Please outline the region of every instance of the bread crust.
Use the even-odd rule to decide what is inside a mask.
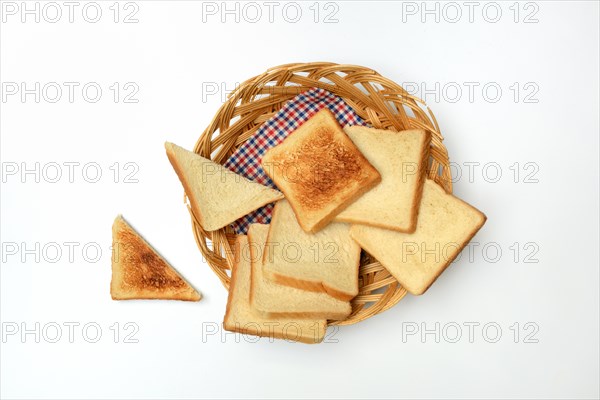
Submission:
[[[243,327],[236,323],[229,323],[228,321],[224,321],[223,325],[226,330],[233,332],[261,337],[271,337],[276,339],[280,339],[289,340],[290,338],[276,330],[273,330],[271,335],[268,336],[263,334],[261,330],[250,328],[252,327]],[[323,341],[322,339],[318,340],[311,336],[299,336],[296,341],[307,344],[317,344]]]
[[[234,263],[232,267],[231,274],[230,285],[228,291],[228,299],[226,304],[226,308],[223,325],[227,329],[226,325],[230,316],[232,306],[233,294],[235,291],[237,279],[237,268],[239,261],[240,263],[241,251],[243,242],[247,242],[247,238],[246,235],[237,235],[235,239],[234,248]]]
[[[430,154],[431,138],[431,133],[428,131],[424,131],[425,135],[423,139],[423,150],[421,156],[421,161],[419,165],[418,174],[419,178],[418,185],[415,196],[412,211],[412,219],[411,224],[406,233],[414,233],[416,229],[417,225],[419,210],[423,192],[423,188],[426,177],[426,173],[428,168],[428,163]]]
[[[263,270],[267,278],[279,284],[309,291],[326,293],[335,298],[344,301],[351,301],[356,295],[356,293],[349,293],[337,290],[323,282],[319,281],[302,280],[295,278],[279,274],[273,271],[267,270]],[[357,265],[355,273],[358,275],[358,270],[359,266]]]
[[[113,223],[113,252],[112,263],[111,296],[115,300],[142,299],[168,299],[190,301],[199,301],[201,296],[168,262],[119,215]]]
[[[172,143],[165,142],[165,147],[167,156],[181,183],[187,196],[190,201],[190,205],[195,218],[199,223],[202,227],[209,231],[213,230],[212,227],[205,227],[206,222],[202,212],[201,211],[198,206],[199,202],[190,186],[183,172],[180,167],[174,152]]]

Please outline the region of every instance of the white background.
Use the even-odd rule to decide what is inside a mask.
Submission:
[[[316,23],[313,2],[301,4],[301,21],[292,24],[293,9],[283,16],[280,2],[270,23],[267,6],[261,3],[262,19],[253,24],[254,10],[240,6],[240,22],[231,14],[222,23],[220,1],[216,16],[203,12],[202,2],[136,1],[138,24],[121,21],[134,9],[121,3],[118,24],[110,2],[99,2],[103,17],[95,24],[82,17],[83,1],[75,10],[73,24],[68,21],[68,8],[59,2],[63,19],[53,23],[6,12],[1,29],[1,82],[21,83],[78,82],[72,104],[65,89],[58,103],[49,103],[53,91],[36,103],[33,95],[10,95],[1,102],[1,156],[3,169],[79,161],[72,184],[65,166],[58,184],[19,173],[3,177],[1,200],[3,260],[1,271],[1,318],[4,333],[17,326],[19,333],[5,336],[1,345],[1,397],[8,398],[377,397],[586,397],[599,397],[598,151],[599,9],[597,2],[500,3],[501,19],[493,24],[494,10],[479,3],[470,22],[467,5],[457,2],[463,16],[453,24],[457,7],[438,4],[440,16],[422,14],[422,2],[336,2],[334,6],[316,5],[320,12]],[[436,114],[452,161],[462,168],[454,193],[487,213],[488,222],[477,236],[472,261],[464,254],[423,297],[407,297],[394,308],[365,322],[330,332],[325,344],[311,346],[229,335],[205,334],[222,322],[227,293],[204,262],[195,244],[179,183],[164,154],[165,139],[191,148],[221,103],[224,89],[213,95],[206,91],[222,84],[228,89],[269,67],[290,62],[323,60],[369,66],[394,81],[433,90],[439,81],[440,97],[420,91]],[[145,301],[115,302],[109,296],[111,223],[120,212],[205,295],[200,303]],[[36,245],[61,244],[63,256],[52,264],[53,253],[21,260],[23,246],[32,249]],[[99,101],[91,104],[82,97],[81,86],[94,81],[104,90]],[[81,165],[97,162],[103,174],[99,182],[90,184],[82,176]],[[89,344],[80,329],[90,322],[99,324],[103,337]],[[86,261],[81,250],[86,243],[98,243],[103,253],[97,262]],[[137,103],[123,103],[123,86],[130,81],[138,86]],[[126,322],[138,324],[137,343],[125,343]],[[137,164],[136,183],[124,183],[127,161]],[[440,335],[406,335],[410,328],[434,330],[438,322]],[[42,333],[38,344],[33,333],[21,337],[21,328],[33,329],[38,322]],[[497,102],[492,88],[484,97],[482,87],[488,83],[503,90]],[[117,104],[109,87],[116,81],[122,89]],[[486,322],[503,330],[494,344],[495,329],[481,332]],[[78,322],[72,344],[69,340],[67,322]],[[79,242],[71,261],[64,242]],[[62,326],[62,337],[55,344],[53,322]],[[478,162],[470,183],[465,163]],[[471,100],[465,82],[478,83]],[[471,341],[466,324],[478,323]],[[19,247],[16,256],[5,250],[13,242]],[[113,324],[119,323],[120,336],[115,343]],[[115,182],[113,163],[117,162],[121,173]],[[463,335],[453,344],[457,324]],[[464,89],[458,101],[452,87]],[[498,165],[503,176],[493,183]],[[332,11],[334,23],[322,21]],[[56,11],[46,8],[50,20]],[[515,162],[520,173],[515,182]]]

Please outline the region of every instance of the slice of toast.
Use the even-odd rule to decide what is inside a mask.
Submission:
[[[261,165],[289,201],[302,228],[307,232],[317,232],[333,219],[340,211],[378,183],[381,178],[377,171],[360,152],[341,128],[329,110],[322,109],[288,136],[283,142],[267,151],[261,161]]]
[[[114,300],[142,299],[163,299],[197,301],[201,300],[201,295],[162,257],[119,215],[115,220],[112,227],[113,243],[111,295]]]
[[[223,325],[226,330],[263,337],[281,338],[291,341],[298,341],[306,343],[318,343],[323,340],[326,330],[326,320],[319,319],[266,318],[251,307],[249,299],[250,295],[251,267],[248,237],[240,234],[236,237],[235,248],[235,262],[233,266],[228,299]]]
[[[367,159],[380,173],[382,178],[381,183],[363,195],[343,210],[335,217],[334,221],[362,224],[411,233],[416,229],[418,212],[429,154],[429,149],[431,138],[430,134],[423,130],[407,130],[398,132],[374,129],[361,126],[351,126],[343,129]]]
[[[248,235],[252,268],[250,302],[253,307],[267,317],[316,318],[335,320],[345,319],[352,311],[349,302],[336,299],[325,293],[312,292],[278,284],[264,278],[262,270],[262,258],[269,230],[269,225],[259,224],[253,224],[249,226]]]
[[[416,231],[410,234],[362,225],[353,225],[350,232],[352,237],[359,243],[361,247],[373,256],[412,294],[419,295],[425,292],[456,257],[486,221],[486,216],[472,206],[452,195],[445,192],[443,188],[430,179],[425,180]]]
[[[266,246],[263,256],[263,273],[266,278],[280,284],[310,291],[326,293],[335,298],[346,301],[350,300],[358,294],[358,271],[360,259],[360,248],[349,234],[350,225],[343,223],[332,223],[316,233],[307,233],[300,227],[288,200],[279,200],[274,208]]]
[[[190,201],[191,208],[201,226],[208,231],[218,230],[260,207],[283,198],[282,193],[249,180],[195,153],[182,148],[172,143],[166,142],[165,146],[168,157],[180,180]]]

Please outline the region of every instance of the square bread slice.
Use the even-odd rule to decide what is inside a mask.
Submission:
[[[144,299],[165,299],[174,300],[197,301],[201,300],[201,295],[147,242],[120,215],[115,218],[112,228],[113,241],[112,246],[113,251],[112,262],[111,297],[115,300]]]
[[[411,233],[416,229],[418,211],[427,167],[431,137],[429,133],[423,130],[407,130],[398,132],[387,130],[374,129],[361,126],[344,127],[344,130],[367,159],[379,172],[382,178],[381,183],[363,195],[343,210],[335,217],[334,221],[362,224]]]
[[[486,216],[472,206],[452,195],[445,192],[443,188],[428,178],[424,185],[416,231],[411,234],[362,225],[353,225],[350,231],[351,236],[359,243],[361,247],[373,256],[412,294],[419,295],[425,292],[456,257],[486,221]]]
[[[283,198],[282,193],[249,180],[242,176],[230,171],[222,166],[195,153],[182,148],[172,143],[166,142],[165,146],[168,157],[182,184],[189,199],[192,210],[200,225],[207,231],[218,230],[251,212],[265,205]]]
[[[262,159],[261,164],[266,174],[270,176],[289,201],[303,230],[307,232],[317,232],[331,221],[333,217],[360,196],[380,182],[381,178],[378,172],[360,152],[339,125],[329,110],[322,109],[288,136],[283,142],[267,151]]]
[[[358,294],[358,271],[360,259],[360,247],[349,235],[350,225],[343,223],[332,223],[316,233],[307,233],[299,225],[288,200],[279,200],[274,208],[266,246],[263,256],[263,273],[266,278],[283,285],[290,286],[310,291],[326,293],[335,298],[346,301],[350,300]]]
[[[235,250],[235,262],[233,267],[226,310],[223,325],[226,330],[263,337],[281,338],[291,341],[298,341],[311,344],[322,342],[326,331],[326,320],[319,319],[266,318],[251,307],[249,299],[250,295],[251,267],[248,237],[240,234],[236,237]]]
[[[307,291],[292,287],[281,285],[264,278],[262,270],[262,262],[264,250],[269,230],[269,225],[259,224],[253,224],[249,226],[248,235],[252,268],[250,302],[253,307],[267,317],[314,318],[321,318],[333,320],[343,320],[351,313],[351,307],[349,302],[336,299],[325,293]]]

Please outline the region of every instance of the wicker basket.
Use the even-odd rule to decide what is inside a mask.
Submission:
[[[229,95],[228,99],[220,108],[195,145],[194,152],[221,164],[267,120],[287,102],[298,94],[314,87],[323,88],[341,97],[358,115],[375,128],[397,130],[416,128],[427,130],[432,134],[428,176],[443,186],[448,192],[452,191],[448,156],[435,117],[422,100],[411,95],[400,86],[370,69],[365,67],[324,62],[288,64],[275,67],[242,83]],[[345,321],[329,321],[330,324],[343,325],[356,323],[388,309],[400,301],[408,292],[375,260],[363,252],[359,273],[359,293],[352,301],[352,313]],[[235,235],[230,227],[211,232],[204,231],[188,206],[192,220],[193,230],[197,244],[208,264],[228,290],[230,279],[227,270],[231,269],[233,259],[232,246]]]

